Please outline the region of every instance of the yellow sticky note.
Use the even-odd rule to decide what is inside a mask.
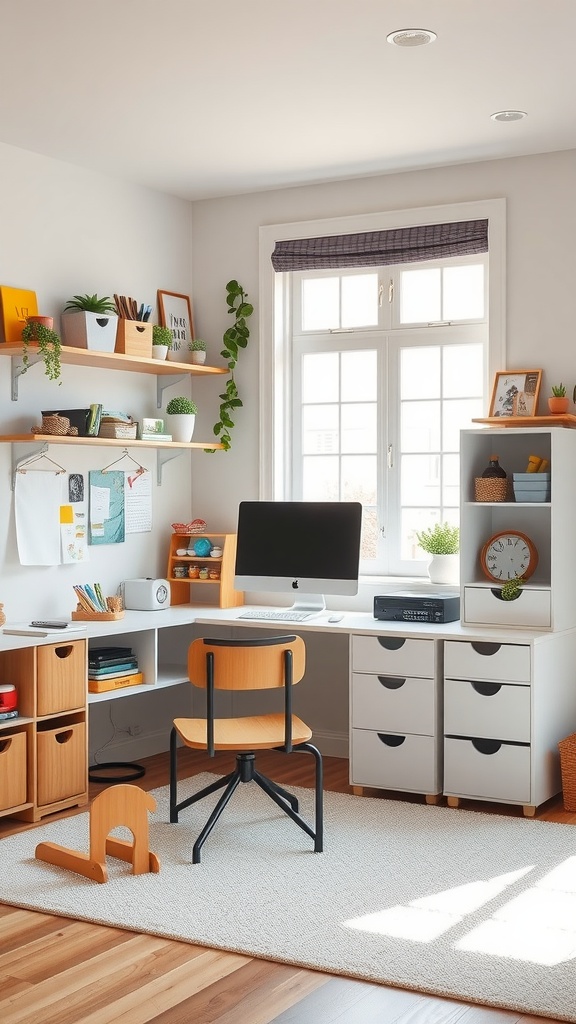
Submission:
[[[73,509],[71,505],[61,505],[60,508],[60,524],[73,524],[74,518]]]

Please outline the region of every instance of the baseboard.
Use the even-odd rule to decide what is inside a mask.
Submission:
[[[339,733],[326,732],[320,731],[314,731],[312,741],[324,756],[330,756],[349,759],[349,740],[347,735]]]

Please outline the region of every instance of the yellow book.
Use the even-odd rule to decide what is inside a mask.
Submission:
[[[124,675],[114,676],[96,680],[88,679],[88,691],[91,693],[98,693],[136,685],[143,683],[144,681],[143,673],[140,672],[129,675]]]

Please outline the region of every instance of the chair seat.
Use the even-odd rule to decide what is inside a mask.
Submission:
[[[216,719],[214,723],[214,746],[216,750],[242,750],[251,751],[259,749],[269,749],[282,746],[285,740],[285,720],[283,714],[269,714],[257,716],[229,719]],[[206,719],[196,719],[180,718],[174,720],[174,726],[183,743],[192,748],[206,749],[207,743]],[[311,729],[296,716],[292,716],[292,741],[294,745],[310,741],[312,734]]]

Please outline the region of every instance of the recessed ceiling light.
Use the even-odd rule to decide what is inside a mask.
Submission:
[[[526,112],[519,110],[504,110],[491,114],[491,119],[500,122],[508,122],[521,120],[527,116]]]
[[[413,28],[394,31],[386,36],[387,41],[392,44],[404,47],[412,47],[424,45],[435,41],[437,37],[436,33],[426,29]]]

